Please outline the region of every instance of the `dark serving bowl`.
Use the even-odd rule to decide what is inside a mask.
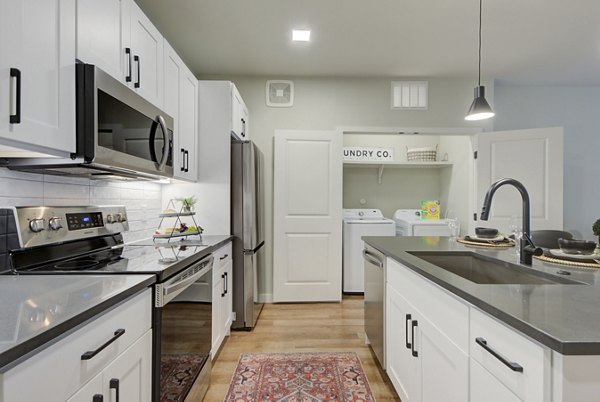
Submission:
[[[494,238],[499,235],[498,234],[498,230],[494,228],[475,227],[475,233],[478,237],[483,238]]]
[[[567,254],[572,254],[589,255],[593,253],[596,247],[596,242],[592,241],[582,240],[574,240],[559,238],[558,243],[560,250]]]

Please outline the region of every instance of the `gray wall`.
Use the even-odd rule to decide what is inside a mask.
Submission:
[[[597,163],[600,146],[600,87],[568,86],[513,86],[497,83],[495,87],[495,113],[494,130],[504,130],[559,126],[564,127],[564,228],[581,238],[594,239],[591,229],[593,222],[600,217],[598,202],[600,198],[600,187],[598,179],[599,170]]]
[[[339,126],[390,126],[455,127],[478,126],[478,124],[465,122],[464,116],[472,101],[474,79],[429,79],[429,111],[396,111],[390,109],[390,79],[372,78],[313,78],[291,77],[227,77],[204,76],[199,79],[228,79],[235,82],[250,111],[250,136],[265,154],[266,178],[266,233],[267,257],[265,279],[259,286],[259,293],[268,300],[272,293],[272,270],[273,220],[272,212],[273,190],[272,186],[273,146],[274,129],[333,129]],[[265,87],[267,79],[290,79],[294,81],[295,91],[294,107],[289,108],[270,108],[265,105]],[[493,99],[493,84],[487,83],[488,87],[489,99]],[[394,174],[384,176],[384,180],[393,180]]]

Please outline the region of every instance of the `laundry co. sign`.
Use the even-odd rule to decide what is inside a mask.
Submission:
[[[394,148],[384,148],[362,147],[343,147],[343,160],[362,161],[394,161]]]

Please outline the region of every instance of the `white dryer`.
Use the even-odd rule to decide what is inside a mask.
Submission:
[[[362,253],[364,247],[364,243],[361,239],[362,236],[395,236],[395,221],[384,217],[381,211],[377,209],[343,209],[343,292],[350,293],[364,293],[364,267]]]
[[[429,220],[421,219],[421,211],[417,209],[398,209],[394,214],[395,228],[397,236],[451,236],[451,231],[447,219]]]

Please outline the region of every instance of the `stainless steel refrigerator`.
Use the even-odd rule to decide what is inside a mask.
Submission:
[[[258,286],[264,273],[264,252],[265,248],[264,239],[264,166],[263,155],[256,145],[250,141],[233,141],[231,147],[231,192],[233,248],[233,310],[236,316],[231,327],[235,329],[252,329],[255,325],[263,306],[259,301]]]

